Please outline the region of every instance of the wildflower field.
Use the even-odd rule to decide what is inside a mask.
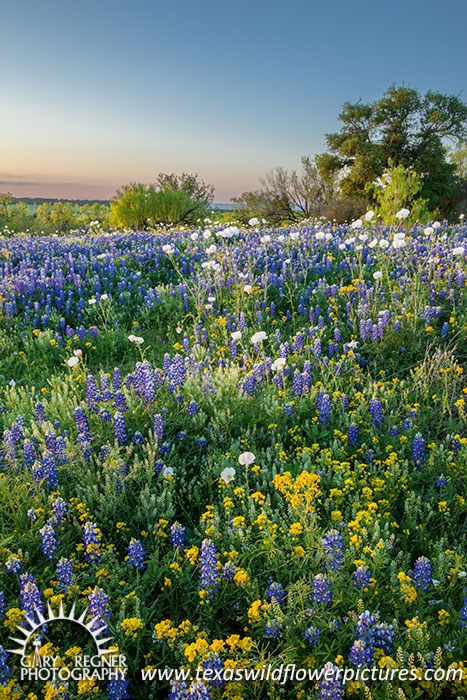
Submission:
[[[425,680],[426,669],[461,669],[467,658],[466,466],[467,334],[466,277],[467,225],[448,225],[379,227],[364,219],[347,226],[324,224],[278,229],[204,224],[199,229],[57,237],[12,237],[0,244],[0,698],[51,700],[137,698],[183,700],[278,698],[467,698],[467,673],[453,681]],[[73,606],[127,660],[124,680],[22,681],[13,638],[37,625],[25,651],[52,655],[63,669],[93,640],[68,621],[50,623],[51,614],[69,613]],[[277,681],[241,676],[246,670],[283,664],[332,672],[326,679]],[[344,682],[336,670],[347,668],[411,669],[418,679]],[[141,670],[191,669],[192,677],[142,680]],[[198,669],[225,672],[203,676]]]

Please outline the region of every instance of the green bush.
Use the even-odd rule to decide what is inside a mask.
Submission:
[[[202,203],[192,200],[184,190],[157,190],[154,185],[147,185],[140,183],[132,183],[119,189],[111,203],[110,224],[117,227],[132,228],[138,230],[145,230],[163,222],[171,224],[191,223],[207,214],[207,208]]]

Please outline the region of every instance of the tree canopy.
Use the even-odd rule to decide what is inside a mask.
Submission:
[[[336,170],[344,173],[340,185],[343,196],[350,197],[368,194],[371,190],[371,185],[384,171],[390,163],[412,169],[421,176],[421,197],[426,199],[430,208],[446,212],[452,205],[456,166],[448,160],[447,140],[457,144],[467,137],[467,106],[457,97],[430,91],[423,96],[415,89],[392,85],[379,100],[366,104],[360,101],[354,103],[346,102],[339,116],[342,125],[339,132],[326,134],[328,149],[338,159],[328,163],[329,170]]]

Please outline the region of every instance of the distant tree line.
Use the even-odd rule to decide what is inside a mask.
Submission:
[[[33,233],[64,233],[75,230],[104,230],[110,227],[143,230],[162,224],[192,224],[198,219],[207,215],[214,198],[214,186],[207,184],[199,178],[198,174],[181,173],[181,175],[160,173],[153,184],[132,183],[121,187],[111,201],[81,201],[32,198],[18,200],[9,193],[0,194],[0,233],[28,232]]]

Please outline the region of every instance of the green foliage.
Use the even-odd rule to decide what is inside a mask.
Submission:
[[[454,201],[454,183],[455,165],[448,161],[444,139],[450,139],[456,142],[466,138],[467,130],[467,106],[457,96],[449,96],[430,91],[422,97],[416,90],[392,85],[384,94],[382,98],[369,104],[346,102],[339,116],[342,126],[338,133],[327,134],[327,144],[333,154],[338,157],[338,161],[328,164],[328,169],[345,172],[340,187],[344,196],[364,195],[369,185],[381,175],[391,160],[394,164],[412,168],[423,177],[420,193],[431,209],[439,208],[444,214],[452,208]]]
[[[414,171],[407,169],[402,165],[394,166],[390,160],[390,166],[373,187],[376,204],[376,212],[381,218],[383,225],[393,225],[395,221],[395,216],[403,207],[410,211],[409,222],[424,222],[430,218],[430,213],[427,208],[427,202],[419,197],[422,187],[421,177]]]
[[[146,230],[160,223],[178,224],[193,222],[197,219],[206,215],[207,209],[202,203],[192,200],[185,190],[168,189],[164,190],[157,190],[155,185],[147,185],[140,183],[132,183],[119,189],[111,203],[110,220],[111,225],[118,227],[133,228],[137,230]]]
[[[84,204],[80,206],[70,201],[43,202],[37,206],[22,200],[16,200],[10,193],[0,194],[0,226],[3,230],[3,236],[19,232],[42,233],[50,234],[55,233],[67,233],[74,229],[96,231],[103,227],[107,228],[109,224],[109,207],[103,203]]]

